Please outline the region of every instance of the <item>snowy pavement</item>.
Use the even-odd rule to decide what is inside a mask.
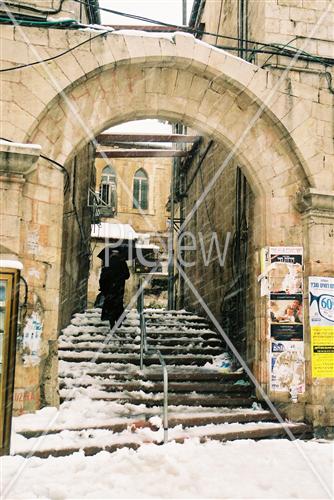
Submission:
[[[173,443],[162,446],[149,444],[137,450],[121,449],[114,453],[101,452],[92,457],[86,457],[79,452],[68,457],[40,459],[36,458],[25,459],[19,456],[0,458],[0,466],[2,473],[2,498],[10,500],[39,498],[56,500],[89,498],[93,499],[112,498],[181,498],[278,499],[307,498],[320,499],[333,498],[333,444],[328,442],[275,440],[265,440],[257,442],[249,440],[224,443],[211,441],[201,445],[194,437],[182,445]]]
[[[81,360],[76,341],[101,342],[105,326],[97,320],[99,315],[93,313],[76,315],[73,323],[64,330],[59,342],[69,345],[74,361],[59,360],[59,372],[63,401],[59,408],[44,408],[33,414],[26,414],[14,418],[11,453],[20,453],[29,457],[12,456],[0,458],[1,486],[1,498],[10,500],[39,498],[55,500],[78,498],[313,498],[321,499],[332,498],[333,447],[329,442],[279,440],[273,439],[258,442],[251,439],[285,435],[284,430],[269,411],[263,409],[255,401],[249,406],[227,405],[210,405],[211,398],[217,401],[214,385],[220,383],[218,395],[231,394],[231,400],[249,386],[242,373],[220,373],[214,366],[178,365],[169,367],[170,388],[169,401],[169,444],[157,446],[163,439],[161,395],[161,367],[153,364],[141,371],[137,364],[128,363],[126,353],[122,353],[122,362],[106,363],[99,352],[99,363],[90,352],[89,361]],[[135,313],[125,322],[116,334],[136,337],[137,331]],[[305,434],[304,424],[284,423],[297,435]],[[175,337],[175,333],[162,331],[161,344]],[[189,335],[189,330],[177,326],[180,336]],[[33,452],[49,458],[30,457]],[[173,403],[174,394],[179,394],[180,401]],[[198,404],[204,394],[206,406]],[[160,326],[155,326],[153,330],[160,335]],[[125,444],[135,449],[122,448]],[[196,392],[203,383],[202,392]],[[201,330],[197,329],[196,341]],[[187,341],[193,341],[191,333]],[[227,439],[236,441],[223,443]]]

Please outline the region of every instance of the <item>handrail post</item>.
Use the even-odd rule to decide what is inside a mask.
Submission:
[[[146,341],[145,338],[146,333],[145,330],[143,311],[144,300],[143,299],[143,281],[141,277],[140,276],[139,283],[139,291],[137,299],[137,309],[139,314],[140,328],[141,335],[140,350],[140,370],[143,370],[144,366],[144,350]]]
[[[144,356],[149,353],[153,354],[157,354],[163,371],[163,389],[164,393],[163,408],[163,417],[164,439],[164,444],[168,443],[168,372],[166,364],[161,353],[158,349],[149,350],[148,348],[146,330],[146,323],[144,313],[144,294],[143,281],[140,277],[139,284],[139,289],[137,301],[137,308],[139,315],[141,336],[140,351],[140,370],[143,370],[144,366]]]
[[[166,364],[160,351],[157,348],[156,352],[158,355],[163,371],[163,381],[164,397],[163,416],[164,438],[164,443],[165,445],[168,441],[168,372]]]
[[[168,441],[168,373],[166,365],[164,363],[163,370],[163,374],[164,394],[164,413],[163,417],[164,435],[164,443],[165,445]]]
[[[140,325],[141,335],[140,354],[140,370],[143,370],[144,366],[144,336],[143,319],[143,315],[144,314],[140,313]]]

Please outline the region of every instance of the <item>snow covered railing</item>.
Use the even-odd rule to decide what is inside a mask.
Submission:
[[[163,372],[163,389],[164,395],[163,416],[164,438],[165,445],[168,441],[168,373],[167,366],[163,357],[159,349],[154,348],[150,349],[148,348],[147,339],[146,322],[144,312],[144,291],[143,282],[140,278],[139,287],[139,293],[137,303],[137,307],[140,319],[141,340],[140,347],[140,370],[143,370],[144,366],[144,359],[145,355],[152,355],[156,354],[158,356]]]

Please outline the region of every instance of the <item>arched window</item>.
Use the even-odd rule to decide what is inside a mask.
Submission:
[[[111,166],[107,166],[103,169],[102,174],[100,188],[100,197],[103,202],[108,206],[116,208],[117,200],[117,191],[116,174],[114,170]]]
[[[134,178],[133,189],[133,208],[148,209],[148,177],[146,173],[143,169],[139,169],[135,174]]]

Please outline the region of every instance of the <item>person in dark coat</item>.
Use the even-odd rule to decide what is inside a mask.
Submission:
[[[101,320],[109,320],[111,329],[113,327],[124,311],[124,307],[123,300],[124,296],[125,282],[130,276],[128,267],[125,260],[118,251],[113,251],[110,256],[108,266],[104,265],[102,268],[99,282],[100,290],[104,297],[104,302],[102,307]]]

